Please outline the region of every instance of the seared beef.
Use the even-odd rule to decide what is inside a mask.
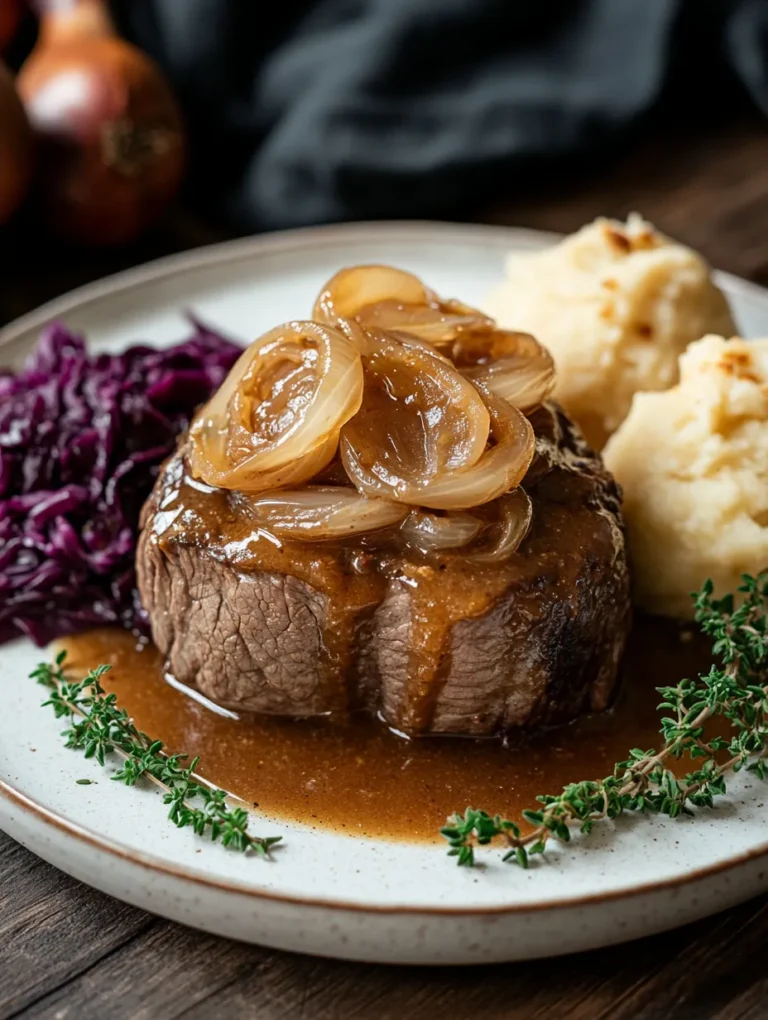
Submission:
[[[527,539],[505,567],[475,569],[455,554],[438,561],[406,562],[376,548],[348,549],[330,545],[274,544],[245,520],[229,493],[206,490],[186,479],[182,452],[167,464],[146,506],[137,562],[141,595],[151,617],[153,637],[174,676],[219,703],[235,709],[299,716],[341,713],[360,707],[380,714],[387,724],[410,733],[491,734],[516,727],[548,724],[605,707],[610,699],[629,624],[628,580],[617,485],[562,411],[548,405],[531,418],[537,433],[537,456],[524,484],[533,504],[533,524]]]

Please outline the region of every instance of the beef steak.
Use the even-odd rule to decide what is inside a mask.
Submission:
[[[630,621],[627,567],[617,485],[562,410],[550,403],[531,416],[537,438],[537,456],[523,484],[533,503],[533,523],[527,538],[506,565],[479,566],[458,554],[419,562],[364,543],[355,548],[327,543],[279,543],[259,530],[239,510],[231,494],[194,483],[185,473],[183,449],[167,463],[145,507],[137,563],[141,597],[150,615],[153,637],[174,676],[218,703],[233,709],[298,716],[347,713],[360,707],[379,714],[388,725],[409,734],[442,733],[488,735],[518,727],[546,725],[606,707],[611,696]]]

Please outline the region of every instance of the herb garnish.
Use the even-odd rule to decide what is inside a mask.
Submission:
[[[674,817],[693,814],[693,807],[713,807],[715,797],[726,794],[726,775],[745,769],[765,780],[768,771],[768,575],[746,576],[738,590],[745,597],[738,608],[733,595],[713,600],[713,585],[708,581],[695,598],[696,618],[703,632],[713,638],[713,654],[721,663],[695,679],[683,679],[677,686],[657,688],[662,698],[659,709],[669,713],[659,720],[663,744],[659,750],[633,749],[607,778],[568,784],[559,795],[538,796],[541,808],[522,812],[532,829],[524,833],[517,822],[473,808],[452,815],[441,831],[459,865],[473,866],[476,848],[500,838],[508,848],[502,859],[528,868],[531,856],[544,853],[552,839],[568,843],[572,825],[587,835],[598,822],[631,811],[654,812]],[[102,664],[77,683],[66,680],[63,651],[52,664],[42,664],[30,675],[53,692],[43,704],[52,706],[57,717],[69,717],[71,725],[64,733],[67,747],[83,750],[86,758],[94,758],[102,765],[112,752],[124,757],[124,765],[112,778],[130,787],[144,776],[164,789],[170,820],[236,849],[266,856],[281,837],[258,837],[248,834],[248,811],[229,805],[226,792],[202,784],[194,778],[197,756],[185,767],[186,755],[167,755],[161,743],[138,731],[113,694],[105,692],[99,680],[110,667]],[[666,763],[686,756],[703,762],[683,777],[676,776]],[[704,724],[715,717],[730,723],[732,735],[707,737]]]
[[[627,760],[616,764],[612,775],[598,781],[583,781],[567,785],[558,796],[538,796],[541,809],[523,812],[523,818],[534,828],[524,834],[517,822],[470,808],[449,818],[441,831],[459,865],[474,865],[474,846],[488,844],[499,837],[509,848],[502,859],[527,868],[532,855],[544,853],[551,839],[568,842],[572,823],[587,835],[597,822],[631,811],[651,811],[674,817],[693,813],[692,807],[713,807],[714,798],[726,792],[725,775],[746,769],[764,780],[768,772],[765,755],[768,750],[768,573],[755,577],[744,575],[739,591],[744,595],[743,604],[736,609],[733,594],[718,600],[712,599],[713,587],[709,580],[695,598],[696,620],[704,633],[713,637],[713,654],[721,663],[695,679],[683,679],[677,686],[657,688],[663,699],[658,709],[671,713],[661,719],[662,746],[659,751],[634,749]],[[704,762],[680,779],[667,766],[667,762],[685,755]],[[728,737],[706,737],[704,724],[714,716],[730,722],[733,733]]]
[[[170,806],[168,818],[179,828],[191,826],[197,835],[208,835],[210,839],[242,852],[252,851],[266,858],[281,837],[255,837],[248,832],[249,815],[247,810],[229,805],[226,792],[201,784],[193,775],[199,759],[195,757],[186,766],[187,755],[167,755],[161,741],[151,739],[136,728],[124,709],[118,708],[116,695],[103,690],[100,679],[111,667],[102,665],[91,671],[84,679],[75,682],[68,680],[64,670],[66,652],[60,652],[53,664],[40,664],[30,676],[52,692],[43,705],[51,705],[57,718],[69,717],[71,724],[64,732],[67,748],[83,750],[85,758],[95,758],[103,767],[108,756],[115,752],[124,759],[123,766],[110,778],[131,787],[144,777],[165,790],[164,803]],[[83,786],[91,780],[77,780]]]

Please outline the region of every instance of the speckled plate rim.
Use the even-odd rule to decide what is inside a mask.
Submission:
[[[170,865],[162,859],[127,846],[71,821],[0,779],[0,796],[23,811],[33,815],[40,821],[91,847],[155,873],[189,881],[210,889],[240,894],[256,899],[297,906],[307,906],[380,915],[403,914],[438,916],[502,916],[568,909],[619,901],[690,885],[739,868],[768,855],[768,840],[723,862],[694,869],[684,876],[644,883],[623,889],[586,895],[577,895],[539,903],[514,904],[499,906],[466,907],[457,905],[441,908],[430,905],[360,903],[360,900],[287,895],[255,887],[246,883],[218,878],[197,870],[178,865]]]
[[[538,249],[556,242],[560,234],[503,226],[424,221],[386,221],[303,228],[230,241],[160,258],[76,289],[45,304],[0,329],[0,346],[11,346],[31,330],[38,330],[50,321],[108,298],[198,269],[213,268],[249,260],[260,254],[289,254],[322,245],[344,247],[354,241],[379,241],[430,242],[442,235],[454,241],[459,237],[470,243],[484,243],[500,249]],[[206,888],[288,905],[384,915],[402,915],[486,917],[557,911],[619,901],[703,882],[719,875],[734,872],[768,855],[768,839],[724,861],[696,868],[681,876],[642,883],[602,893],[566,896],[541,902],[478,907],[455,905],[443,908],[430,905],[362,903],[354,899],[293,896],[218,877],[180,865],[171,865],[161,858],[130,847],[64,817],[0,778],[0,798],[44,825],[66,834],[80,843],[151,872],[194,883]],[[716,279],[731,293],[768,304],[768,290],[728,273],[716,271]]]

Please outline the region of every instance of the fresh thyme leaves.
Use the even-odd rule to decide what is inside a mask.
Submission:
[[[104,690],[99,680],[111,667],[100,665],[79,681],[69,681],[64,671],[65,652],[61,652],[53,664],[40,664],[30,676],[51,691],[50,696],[42,705],[51,705],[57,718],[68,718],[71,724],[64,732],[67,747],[84,751],[85,758],[94,758],[103,766],[108,756],[115,752],[124,759],[122,767],[111,778],[131,787],[144,777],[165,790],[164,803],[170,806],[169,818],[178,828],[190,826],[198,836],[208,835],[210,839],[242,852],[251,851],[266,858],[280,837],[255,837],[248,832],[249,812],[228,803],[226,792],[201,784],[194,777],[198,757],[186,764],[187,755],[167,755],[160,740],[152,740],[136,728],[125,711],[117,706],[116,696]],[[78,780],[83,785],[92,781]]]
[[[658,688],[661,698],[660,749],[632,749],[607,778],[570,783],[557,795],[538,796],[538,808],[522,812],[526,824],[471,808],[450,817],[441,832],[459,865],[474,865],[476,848],[501,840],[506,850],[503,859],[527,868],[533,856],[546,852],[552,839],[567,843],[575,829],[587,835],[597,823],[628,811],[657,812],[673,818],[713,804],[726,790],[726,776],[746,769],[761,779],[768,778],[768,573],[755,577],[745,575],[738,592],[744,597],[738,607],[733,595],[714,600],[710,581],[695,598],[696,619],[702,631],[712,639],[716,664],[695,679],[682,679],[676,686]],[[113,694],[106,692],[99,681],[109,667],[102,665],[77,682],[66,678],[63,652],[53,664],[41,664],[31,676],[50,690],[47,701],[58,717],[69,719],[65,744],[102,764],[114,752],[125,760],[112,778],[130,787],[144,777],[162,788],[171,821],[232,848],[268,856],[280,837],[255,837],[248,832],[248,812],[229,803],[225,792],[202,784],[193,775],[199,759],[165,753],[163,744],[138,731]],[[670,765],[685,756],[694,766],[685,776],[677,776]],[[708,736],[716,719],[730,725],[729,736]],[[91,780],[76,780],[84,786]]]
[[[715,601],[711,582],[707,582],[695,598],[696,618],[703,632],[713,638],[713,654],[721,663],[695,679],[683,679],[677,686],[658,688],[662,701],[658,708],[666,714],[660,719],[661,750],[632,749],[627,760],[617,763],[612,774],[601,780],[568,784],[558,796],[539,796],[540,809],[522,812],[531,830],[524,833],[517,822],[469,808],[450,817],[441,831],[459,865],[473,866],[475,849],[500,838],[508,849],[503,859],[528,868],[531,856],[545,852],[551,839],[568,842],[572,825],[587,835],[598,822],[631,811],[657,812],[672,817],[692,813],[692,807],[712,807],[715,798],[726,793],[726,775],[747,769],[763,780],[768,774],[768,633],[768,573],[755,577],[744,575],[739,591],[745,598],[737,609],[733,594]],[[702,763],[682,777],[676,776],[666,763],[686,755]],[[706,737],[705,724],[710,718],[720,718],[731,724],[731,736]]]

